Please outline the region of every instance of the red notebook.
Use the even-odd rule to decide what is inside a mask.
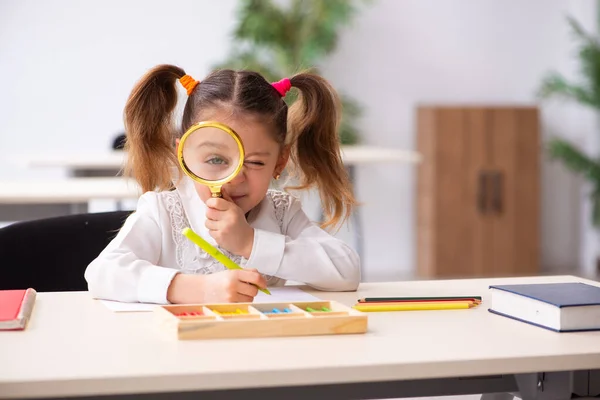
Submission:
[[[36,291],[30,288],[31,289],[5,290],[0,291],[0,330],[23,330],[26,326],[33,309],[35,303]]]

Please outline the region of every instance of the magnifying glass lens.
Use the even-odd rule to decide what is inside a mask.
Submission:
[[[240,159],[240,154],[237,142],[229,133],[218,128],[212,127],[204,127],[196,130],[189,135],[183,144],[182,155],[184,163],[188,170],[195,175],[200,178],[207,181],[218,181],[226,178],[233,174],[238,167]]]

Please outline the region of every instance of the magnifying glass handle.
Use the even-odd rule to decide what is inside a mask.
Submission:
[[[211,193],[213,198],[221,198],[223,197],[220,188],[221,190],[221,186],[215,187],[217,186],[210,186]]]

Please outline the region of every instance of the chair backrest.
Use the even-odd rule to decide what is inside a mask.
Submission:
[[[87,290],[87,284],[84,277],[86,267],[108,244],[116,235],[128,216],[133,211],[116,211],[110,212],[71,215],[19,222],[0,228],[0,290],[31,288],[41,292]]]

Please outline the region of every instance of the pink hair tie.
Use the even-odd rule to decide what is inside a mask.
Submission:
[[[271,84],[278,92],[283,98],[286,94],[291,88],[291,83],[289,79],[285,78],[277,82],[275,82]]]

